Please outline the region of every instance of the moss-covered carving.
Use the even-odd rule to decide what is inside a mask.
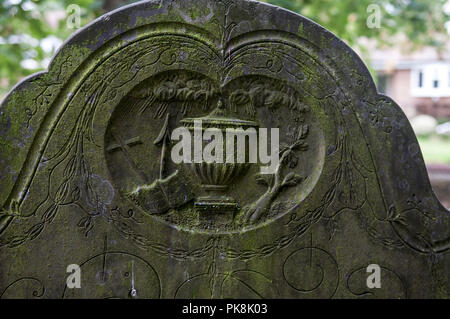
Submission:
[[[449,297],[450,215],[432,193],[418,143],[404,114],[390,98],[378,94],[368,71],[354,52],[332,34],[299,15],[255,1],[174,0],[142,2],[107,15],[71,37],[53,60],[48,71],[23,80],[7,97],[0,110],[0,297],[132,297],[155,298],[196,297],[348,298],[353,297]],[[195,203],[204,196],[202,184],[192,171],[169,160],[170,132],[186,119],[205,118],[221,101],[226,105],[220,111],[223,123],[252,123],[253,127],[280,128],[280,165],[274,175],[258,176],[259,165],[252,165],[228,186],[225,195],[235,200],[232,216],[201,214]],[[65,289],[67,264],[79,264],[86,276],[80,292]],[[381,266],[383,289],[368,291],[364,269],[373,262]],[[163,207],[146,195],[158,191],[167,207]],[[137,286],[130,286],[131,272]]]

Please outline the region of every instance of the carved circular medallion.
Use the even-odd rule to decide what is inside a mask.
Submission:
[[[142,82],[124,98],[114,112],[105,137],[107,162],[114,184],[123,197],[157,219],[184,230],[213,232],[232,232],[254,227],[282,216],[301,203],[312,190],[320,175],[324,160],[324,138],[317,117],[315,106],[293,89],[269,78],[250,76],[236,80],[222,88],[212,80],[202,75],[189,72],[166,72]],[[182,143],[185,136],[191,137],[185,150]],[[195,159],[198,142],[201,157]],[[176,158],[177,154],[184,160],[180,163]],[[194,134],[201,134],[199,141]],[[190,135],[179,135],[180,131]]]

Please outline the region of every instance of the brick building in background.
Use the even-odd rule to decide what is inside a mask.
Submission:
[[[427,114],[439,119],[450,119],[450,42],[444,52],[439,53],[436,48],[426,47],[420,50],[414,52],[408,53],[403,52],[399,49],[371,50],[371,65],[377,76],[378,88],[380,92],[384,93],[392,98],[402,107],[406,114],[410,117],[420,114]]]

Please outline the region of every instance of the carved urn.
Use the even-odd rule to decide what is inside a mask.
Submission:
[[[257,122],[243,120],[231,117],[226,115],[226,109],[222,100],[219,100],[218,104],[215,110],[205,117],[183,119],[181,122],[184,127],[188,128],[195,143],[195,136],[201,136],[202,150],[209,144],[213,142],[214,137],[206,140],[203,138],[205,131],[215,132],[215,137],[220,134],[221,138],[216,142],[217,147],[214,153],[215,160],[204,158],[199,162],[194,161],[186,165],[193,174],[199,181],[204,192],[204,196],[198,197],[195,202],[195,208],[200,212],[200,216],[209,220],[215,220],[222,218],[226,221],[232,220],[234,213],[239,210],[239,206],[235,199],[227,194],[227,192],[232,184],[244,175],[253,163],[249,163],[249,143],[257,142],[257,130],[258,126]],[[254,140],[245,137],[249,128],[253,128],[254,136]],[[245,142],[240,144],[236,142],[240,139]],[[232,149],[230,152],[230,142]],[[193,155],[195,150],[193,145]],[[201,123],[200,127],[197,125]]]

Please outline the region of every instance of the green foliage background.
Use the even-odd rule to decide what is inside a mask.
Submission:
[[[449,38],[444,25],[450,19],[443,9],[448,0],[290,0],[263,0],[305,15],[333,32],[353,47],[359,47],[359,38],[364,37],[376,40],[379,45],[399,45],[397,35],[402,34],[406,36],[407,41],[402,44],[408,50],[412,50],[424,45],[431,45],[441,49]],[[46,13],[57,10],[64,11],[71,4],[77,4],[82,8],[81,25],[86,24],[104,13],[126,4],[137,2],[132,0],[2,0],[0,6],[0,97],[6,93],[18,80],[30,74],[43,69],[42,61],[50,58],[55,52],[45,52],[39,44],[41,40],[53,35],[62,40],[67,39],[74,30],[67,27],[66,19],[61,19],[58,26],[54,28],[50,27],[45,19]],[[378,4],[382,14],[381,29],[375,29],[368,28],[366,23],[370,13],[367,9],[370,4]],[[36,61],[39,66],[34,69],[29,69],[21,65],[22,61],[31,58]],[[18,41],[17,36],[25,36],[28,41]]]
[[[447,0],[263,0],[266,2],[274,4],[302,14],[327,28],[352,46],[358,45],[358,38],[363,36],[376,39],[382,45],[398,45],[397,34],[404,34],[409,40],[407,44],[412,48],[417,48],[423,45],[442,47],[448,39],[445,24],[449,19],[449,15],[444,11]],[[380,7],[382,20],[380,29],[367,27],[367,20],[372,11],[368,11],[369,6],[374,4]]]

